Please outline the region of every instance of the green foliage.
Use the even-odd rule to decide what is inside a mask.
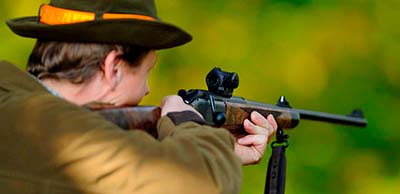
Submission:
[[[299,127],[290,132],[290,145],[287,156],[288,164],[287,193],[306,194],[356,194],[395,193],[399,191],[400,171],[400,156],[397,149],[400,145],[400,133],[394,122],[400,117],[400,27],[398,22],[400,1],[394,0],[373,1],[367,0],[230,0],[209,1],[157,0],[160,18],[182,27],[192,33],[194,39],[190,44],[169,50],[159,51],[159,59],[150,81],[152,91],[142,104],[159,104],[163,96],[176,93],[178,89],[205,88],[205,76],[212,67],[218,66],[228,71],[236,71],[240,77],[240,84],[235,94],[250,99],[267,103],[274,103],[280,95],[286,95],[293,107],[343,114],[349,113],[353,108],[362,108],[369,122],[367,129],[361,129],[310,122],[302,122]],[[0,57],[23,66],[34,41],[11,34],[4,24],[0,29]],[[243,194],[263,193],[267,160],[271,151],[267,151],[265,159],[258,165],[244,167]],[[48,1],[5,0],[0,3],[0,17],[2,21],[10,18],[37,14],[37,6]]]

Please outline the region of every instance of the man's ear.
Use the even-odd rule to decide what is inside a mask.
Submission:
[[[106,57],[104,61],[103,69],[103,72],[105,84],[110,87],[111,90],[115,89],[121,79],[122,71],[121,67],[122,63],[121,55],[123,54],[121,51],[113,50]]]

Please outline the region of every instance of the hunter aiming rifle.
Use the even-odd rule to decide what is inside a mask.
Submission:
[[[266,104],[247,100],[241,97],[232,96],[234,89],[238,87],[239,83],[238,75],[235,73],[224,72],[219,68],[215,68],[207,74],[206,81],[209,90],[192,89],[187,91],[181,89],[178,93],[186,103],[194,107],[197,111],[201,113],[208,124],[213,126],[226,128],[236,137],[242,136],[246,134],[243,125],[244,120],[249,118],[252,111],[256,111],[266,117],[270,114],[274,116],[278,125],[278,129],[276,135],[276,140],[271,145],[273,149],[269,163],[265,188],[265,194],[283,194],[285,186],[286,163],[285,150],[288,146],[288,135],[284,134],[283,129],[295,128],[302,119],[348,125],[359,127],[366,127],[367,122],[363,115],[361,110],[355,110],[349,115],[340,115],[292,108],[284,96],[280,97],[276,105]],[[146,131],[155,137],[157,137],[156,125],[161,113],[160,107],[152,106],[142,106],[114,108],[96,105],[88,105],[91,109],[96,111],[109,120],[124,129],[141,129]]]

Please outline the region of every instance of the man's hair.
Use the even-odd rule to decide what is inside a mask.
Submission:
[[[40,79],[46,78],[61,79],[65,79],[77,84],[85,82],[94,76],[96,72],[102,68],[105,58],[111,51],[116,50],[122,51],[122,55],[121,58],[127,62],[131,68],[139,65],[150,49],[146,48],[127,45],[98,44],[96,43],[73,43],[67,42],[45,41],[37,40],[29,58],[27,66],[27,71],[33,75]]]

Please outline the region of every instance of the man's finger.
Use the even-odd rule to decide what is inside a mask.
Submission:
[[[275,119],[272,114],[269,114],[267,117],[267,119],[270,125],[271,125],[274,130],[276,130],[278,127],[278,125]]]
[[[246,145],[244,146],[251,145],[257,146],[260,145],[267,144],[268,142],[268,136],[264,135],[247,135],[247,136],[240,138],[236,141],[241,145]]]
[[[251,120],[255,123],[253,124],[266,128],[270,125],[269,121],[262,115],[256,111],[253,111],[250,116]]]
[[[270,129],[262,127],[256,125],[252,122],[250,120],[246,119],[244,122],[244,128],[247,133],[252,134],[261,134],[268,135]]]

